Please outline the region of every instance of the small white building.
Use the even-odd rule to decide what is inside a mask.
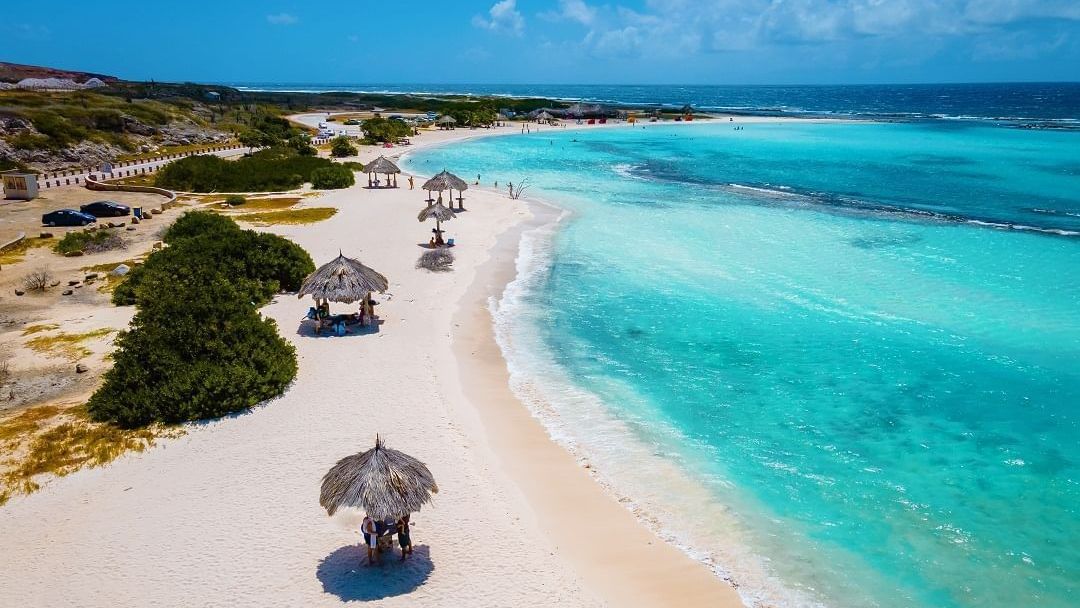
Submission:
[[[2,177],[4,194],[6,199],[25,200],[31,200],[37,197],[38,193],[37,175],[33,173],[28,173],[14,170],[0,172]]]

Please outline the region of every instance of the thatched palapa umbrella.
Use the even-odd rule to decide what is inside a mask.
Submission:
[[[396,450],[387,448],[378,436],[374,448],[342,459],[335,464],[322,479],[320,503],[331,516],[341,507],[354,507],[364,510],[368,515],[377,520],[400,517],[420,510],[423,505],[431,501],[431,495],[439,491],[432,474],[425,464],[415,458]]]
[[[389,286],[386,277],[355,259],[348,258],[339,252],[339,256],[321,267],[307,277],[302,284],[297,297],[312,295],[316,302],[316,309],[321,312],[315,318],[320,321],[316,333],[321,329],[323,320],[329,316],[329,301],[350,304],[361,300],[361,324],[365,324],[365,316],[371,323],[375,320],[374,303],[371,299],[371,292],[385,293]]]
[[[436,244],[442,244],[442,237],[441,222],[456,218],[456,214],[451,209],[446,207],[441,201],[430,204],[418,213],[418,221],[422,222],[434,218],[436,221]]]
[[[392,161],[384,156],[379,156],[378,158],[364,166],[364,170],[368,175],[369,187],[372,187],[372,175],[382,174],[386,174],[389,187],[397,187],[396,179],[396,175],[401,172],[398,166]],[[393,175],[393,181],[390,180]]]
[[[456,123],[456,119],[451,116],[447,115],[443,115],[436,120],[436,124],[438,124],[447,129],[453,128]]]
[[[458,190],[459,194],[459,210],[464,210],[462,192],[468,188],[468,184],[460,178],[444,169],[444,170],[424,183],[425,184],[421,187],[429,192],[429,201],[431,200],[430,191],[439,191],[439,201],[442,201],[442,192],[446,190],[450,191],[450,206],[453,207],[453,190]]]
[[[309,294],[316,299],[344,303],[351,303],[364,299],[372,292],[385,292],[388,288],[388,281],[386,277],[357,260],[346,257],[339,252],[339,256],[321,267],[307,277],[302,284],[298,293],[298,298]]]
[[[548,111],[544,111],[536,116],[536,120],[538,123],[543,122],[550,122],[554,117]]]

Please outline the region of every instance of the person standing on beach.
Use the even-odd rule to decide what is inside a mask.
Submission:
[[[513,185],[511,181],[508,186],[509,190],[509,195],[512,199],[513,197]]]
[[[399,543],[402,553],[401,561],[404,561],[408,555],[412,554],[413,550],[410,533],[410,515],[406,514],[398,520],[397,525]]]
[[[480,183],[481,175],[479,174],[478,173],[475,184],[476,185],[478,186]]]
[[[366,566],[372,565],[377,554],[376,552],[378,537],[374,520],[370,516],[365,515],[362,525],[362,530],[367,548],[368,559]]]
[[[413,191],[414,185],[414,177],[411,175],[408,176],[409,189]]]

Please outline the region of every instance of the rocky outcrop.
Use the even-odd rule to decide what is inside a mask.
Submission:
[[[114,162],[116,158],[134,151],[114,145],[87,140],[60,150],[36,149],[19,149],[8,143],[12,137],[24,134],[40,135],[29,120],[15,116],[0,116],[0,159],[8,159],[42,172],[55,171],[75,167],[98,167],[106,162]],[[177,122],[161,127],[148,125],[131,116],[122,116],[124,131],[135,146],[134,150],[140,153],[151,153],[165,147],[225,143],[230,140],[229,135],[191,123]]]

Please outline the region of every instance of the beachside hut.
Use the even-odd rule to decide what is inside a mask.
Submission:
[[[554,121],[554,116],[546,111],[544,111],[536,116],[536,123],[550,123]]]
[[[424,183],[425,184],[421,187],[429,193],[428,202],[432,202],[431,195],[431,191],[439,191],[439,200],[441,203],[443,191],[449,191],[450,199],[450,208],[453,209],[453,191],[458,190],[458,210],[464,210],[462,192],[468,188],[468,184],[459,177],[449,172],[444,170]]]
[[[376,520],[396,519],[421,510],[422,506],[430,502],[438,488],[431,472],[423,462],[398,450],[387,448],[377,435],[374,448],[341,459],[324,475],[321,486],[320,503],[331,517],[341,507],[351,507],[360,509]]]
[[[453,129],[456,123],[456,119],[451,116],[447,115],[443,115],[435,121],[440,128],[445,129]]]
[[[389,287],[387,278],[373,269],[356,260],[345,256],[339,252],[339,256],[330,262],[322,266],[305,278],[298,292],[299,299],[310,294],[315,300],[316,306],[307,318],[316,323],[316,335],[327,324],[335,325],[340,323],[343,330],[345,324],[354,319],[351,315],[339,319],[329,314],[329,302],[350,304],[361,301],[359,318],[355,320],[363,324],[367,321],[374,322],[374,303],[370,297],[373,292],[384,293]]]
[[[418,215],[418,221],[423,222],[431,219],[435,219],[436,223],[434,242],[436,246],[443,245],[441,223],[455,218],[456,216],[452,209],[448,208],[440,200],[425,207]]]
[[[396,175],[402,172],[397,165],[392,161],[384,156],[379,156],[378,158],[364,166],[364,170],[368,175],[368,180],[369,188],[373,187],[373,176],[377,179],[378,174],[386,174],[386,187],[397,188]]]

